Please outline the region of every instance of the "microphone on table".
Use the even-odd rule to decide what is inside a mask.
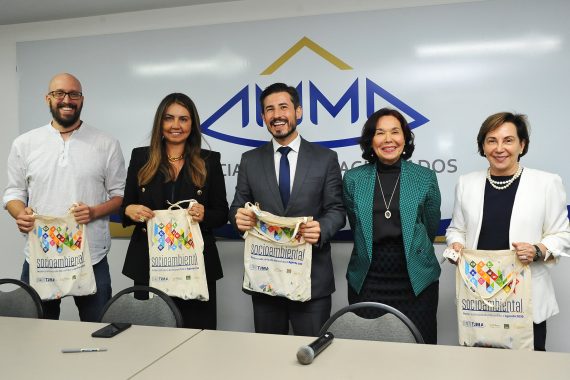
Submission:
[[[320,354],[326,348],[333,342],[334,336],[331,332],[327,332],[321,336],[311,343],[307,345],[300,347],[297,353],[297,358],[300,363],[305,365],[313,363],[314,358]]]

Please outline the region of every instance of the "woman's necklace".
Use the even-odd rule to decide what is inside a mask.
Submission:
[[[386,209],[384,215],[386,219],[390,219],[392,215],[390,210],[389,210],[396,188],[398,184],[401,173],[399,174],[395,185],[389,201],[387,204],[386,201],[382,187],[379,176],[378,172],[376,172],[376,176],[379,184],[382,196]]]
[[[490,168],[488,169],[487,174],[487,179],[492,187],[498,190],[502,190],[506,189],[511,186],[514,181],[518,178],[519,178],[522,173],[523,169],[523,167],[519,165],[517,171],[509,180],[499,181],[495,180],[491,178]]]
[[[184,164],[184,154],[181,155],[176,157],[174,157],[168,156],[168,160],[172,170],[173,170],[173,181],[176,181]]]
[[[172,163],[182,160],[184,157],[184,153],[180,154],[182,155],[176,156],[174,157],[167,154],[168,160],[168,161]]]

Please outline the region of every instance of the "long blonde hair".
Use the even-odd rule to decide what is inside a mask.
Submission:
[[[198,187],[203,187],[205,182],[207,173],[205,163],[200,155],[202,138],[201,134],[199,117],[195,104],[187,95],[180,93],[173,93],[166,96],[159,105],[156,111],[151,136],[149,160],[139,171],[137,177],[139,186],[146,185],[154,178],[159,170],[164,176],[166,182],[174,180],[176,174],[170,164],[169,164],[162,133],[162,120],[167,108],[174,103],[181,105],[188,110],[191,118],[191,132],[185,144],[184,156],[186,162],[190,163],[187,167],[188,173],[194,185]]]

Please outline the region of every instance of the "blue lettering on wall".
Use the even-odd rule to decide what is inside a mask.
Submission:
[[[366,92],[367,118],[375,111],[374,102],[374,95],[378,95],[394,106],[399,110],[413,119],[408,125],[412,129],[416,128],[428,122],[430,120],[418,112],[372,81],[367,78],[366,81]]]
[[[318,118],[317,105],[319,103],[335,118],[349,101],[351,102],[351,123],[355,123],[358,119],[359,102],[358,99],[358,78],[353,83],[343,95],[336,105],[333,105],[313,83],[312,81],[309,82],[310,104],[310,119],[313,124],[318,125]]]
[[[256,83],[255,88],[255,101],[249,102],[249,84],[243,88],[202,123],[202,132],[207,135],[220,140],[240,145],[254,147],[260,146],[268,141],[251,139],[239,136],[234,136],[211,129],[214,124],[231,109],[241,104],[241,122],[242,130],[250,125],[249,115],[250,109],[250,104],[255,104],[256,124],[259,128],[264,125],[261,116],[261,107],[259,103],[259,96],[262,90]],[[322,93],[312,81],[309,82],[309,104],[310,120],[314,125],[318,125],[318,103],[335,119],[343,108],[350,104],[351,125],[359,120],[359,101],[358,90],[359,80],[356,79],[338,101],[335,105]],[[370,116],[376,109],[374,101],[375,96],[379,96],[412,119],[409,124],[411,130],[429,122],[427,118],[371,80],[366,77],[366,117]],[[323,141],[315,141],[320,144],[332,148],[344,147],[358,144],[359,136],[349,138]],[[302,95],[303,86],[300,82],[296,87],[300,96],[301,104],[303,104]],[[297,122],[302,123],[302,119]]]

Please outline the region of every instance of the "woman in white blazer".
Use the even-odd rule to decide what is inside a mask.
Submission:
[[[487,170],[474,172],[461,176],[457,185],[452,220],[446,234],[447,244],[459,253],[462,248],[494,250],[513,249],[522,263],[530,265],[532,276],[532,294],[535,350],[545,350],[546,332],[546,319],[559,312],[548,267],[557,262],[557,258],[570,252],[570,234],[565,189],[558,175],[523,167],[519,163],[520,158],[527,153],[529,145],[528,123],[525,115],[504,112],[489,116],[481,126],[477,139],[479,153],[488,159],[489,165]]]

